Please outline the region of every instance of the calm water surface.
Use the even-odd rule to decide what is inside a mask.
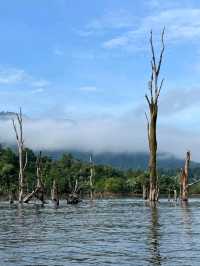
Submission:
[[[30,205],[22,207],[16,205],[10,206],[6,203],[0,203],[0,265],[4,266],[41,265],[98,265],[102,266],[107,265],[167,265],[171,266],[182,265],[200,265],[200,200],[196,199],[191,200],[188,206],[184,206],[163,200],[155,207],[150,207],[141,200],[137,199],[113,199],[109,200],[98,200],[92,203],[89,201],[84,201],[78,206],[68,206],[64,200],[56,210],[50,203],[43,208],[38,205]]]

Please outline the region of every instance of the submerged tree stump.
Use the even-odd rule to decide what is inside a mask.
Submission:
[[[59,205],[59,193],[58,184],[54,178],[53,183],[53,184],[51,192],[51,197],[53,202],[56,207],[60,206]]]
[[[147,186],[143,184],[142,188],[143,190],[143,199],[146,200],[148,199],[148,187]]]
[[[81,203],[81,199],[80,199],[78,194],[76,193],[72,193],[71,195],[70,193],[67,199],[67,203],[70,204],[78,204],[80,201]]]

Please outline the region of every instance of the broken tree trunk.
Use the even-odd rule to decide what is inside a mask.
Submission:
[[[44,196],[44,191],[45,193],[44,186],[44,185],[42,181],[42,155],[41,150],[37,158],[36,163],[36,167],[37,183],[36,188],[29,194],[24,198],[23,202],[26,203],[27,203],[34,197],[38,198],[43,204],[45,203]]]
[[[25,182],[25,178],[24,174],[27,164],[27,152],[25,151],[24,144],[23,129],[23,125],[22,112],[20,107],[20,112],[16,114],[17,122],[17,126],[14,119],[12,119],[13,126],[17,142],[19,159],[19,193],[18,200],[21,204],[23,202],[26,186]]]
[[[186,154],[185,165],[183,170],[182,171],[180,178],[180,199],[183,201],[188,201],[189,189],[188,179],[189,173],[189,167],[191,155],[189,150]]]
[[[59,206],[59,193],[58,184],[56,180],[54,178],[53,183],[53,184],[51,192],[52,201],[54,202],[55,206]]]
[[[79,204],[77,203],[81,202],[78,192],[78,191],[80,188],[78,186],[78,181],[76,178],[75,185],[74,189],[71,194],[68,195],[67,199],[67,203],[70,204]]]
[[[165,47],[164,44],[164,30],[163,28],[161,41],[162,43],[162,48],[160,54],[158,65],[157,64],[155,56],[154,48],[153,43],[152,32],[151,30],[150,43],[152,55],[151,66],[151,78],[149,82],[150,97],[146,94],[145,96],[149,107],[149,115],[150,115],[149,119],[146,113],[147,124],[148,138],[150,155],[149,164],[150,179],[149,190],[149,200],[152,201],[157,201],[159,196],[159,192],[157,172],[157,124],[158,106],[158,102],[159,96],[162,88],[163,82],[163,78],[160,84],[158,84],[159,80],[159,76],[160,70],[162,63],[163,55]]]

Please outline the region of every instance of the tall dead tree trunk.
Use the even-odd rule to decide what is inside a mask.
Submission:
[[[188,151],[186,154],[185,165],[183,170],[182,171],[180,178],[180,199],[184,201],[188,201],[189,189],[188,179],[189,173],[189,167],[191,156],[190,152]]]
[[[164,35],[165,29],[163,29],[161,39],[162,47],[159,58],[158,64],[157,64],[155,55],[152,35],[152,31],[151,30],[150,43],[152,56],[151,63],[151,78],[149,82],[150,97],[146,93],[145,97],[147,101],[149,108],[149,112],[150,116],[149,119],[146,113],[147,123],[148,138],[150,154],[149,165],[150,179],[149,196],[149,200],[152,201],[157,201],[159,196],[159,192],[157,172],[157,127],[158,105],[158,101],[159,97],[162,87],[164,79],[159,83],[159,75],[162,63],[164,50],[165,49],[164,42]]]
[[[25,150],[24,145],[23,128],[23,124],[22,111],[20,107],[20,112],[16,114],[17,122],[17,126],[15,120],[16,119],[12,119],[13,126],[16,137],[18,149],[19,161],[19,193],[18,200],[21,204],[23,202],[26,186],[24,173],[27,165],[27,153]]]
[[[90,157],[90,175],[89,179],[90,177],[89,183],[90,181],[90,199],[92,200],[94,196],[93,191],[94,193],[94,188],[93,184],[94,180],[93,181],[94,177],[94,166],[92,158],[92,154]]]

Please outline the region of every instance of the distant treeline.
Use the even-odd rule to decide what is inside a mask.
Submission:
[[[87,195],[89,192],[89,180],[91,164],[76,159],[70,154],[65,153],[59,160],[55,160],[47,156],[42,156],[42,179],[45,186],[46,194],[50,196],[53,180],[57,180],[59,186],[60,194],[64,196],[65,194],[70,193],[75,185],[76,180],[78,181],[78,185],[81,193]],[[94,192],[98,194],[111,193],[142,193],[142,186],[148,184],[149,178],[148,172],[141,170],[135,170],[131,169],[126,171],[119,170],[107,165],[98,165],[94,164],[94,171],[95,175],[94,180]],[[0,194],[5,195],[11,192],[17,193],[18,189],[18,177],[19,169],[18,156],[11,148],[4,148],[0,146]],[[174,190],[174,189],[179,190],[179,181],[180,169],[175,169],[169,170],[159,169],[159,176],[160,194],[168,194],[169,189]],[[26,149],[28,156],[28,163],[25,174],[27,186],[27,193],[34,189],[36,182],[36,167],[37,153],[34,153],[31,149]],[[190,180],[194,180],[200,178],[200,168],[192,168],[190,175]],[[192,188],[192,193],[200,193],[200,185],[197,185]]]

